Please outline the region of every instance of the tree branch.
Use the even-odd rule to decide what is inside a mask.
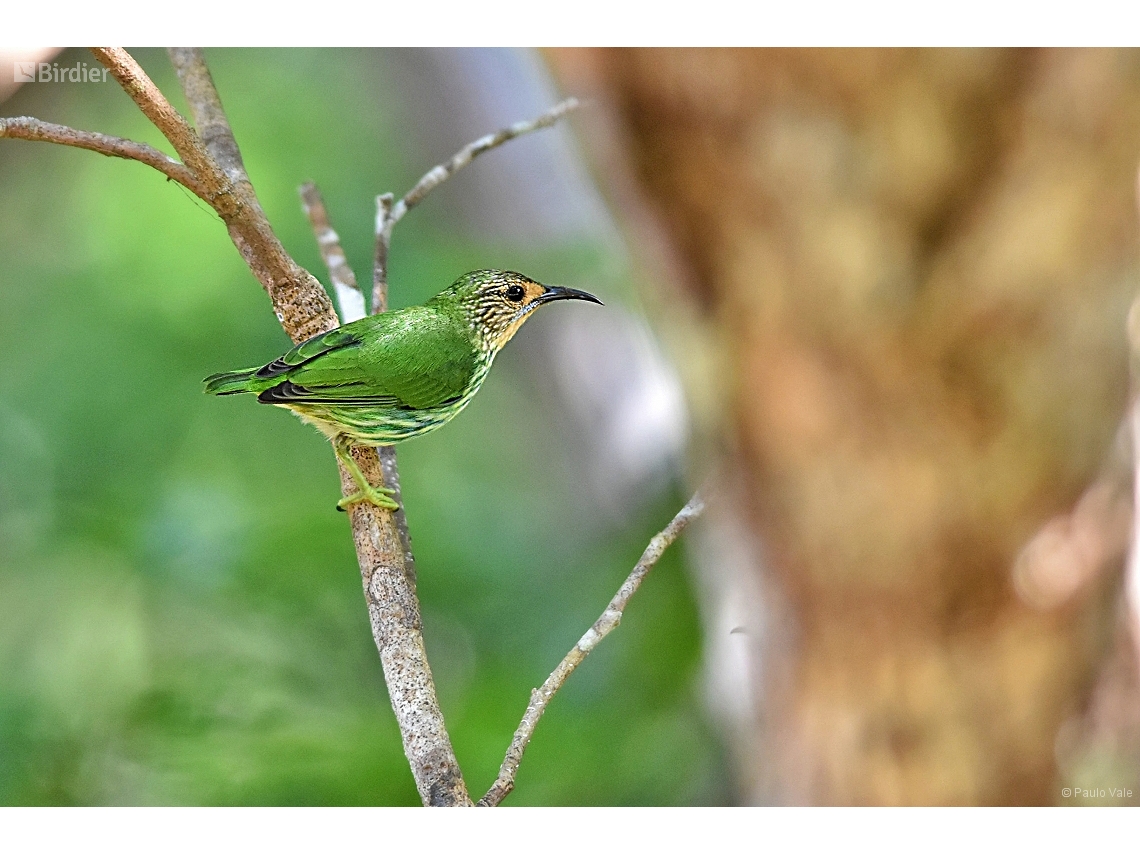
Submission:
[[[370,483],[389,485],[400,508],[393,513],[364,503],[352,507],[353,532],[373,636],[380,655],[388,691],[417,788],[425,805],[470,806],[471,801],[449,738],[437,698],[423,640],[420,610],[415,590],[415,569],[393,447],[377,449],[357,446],[351,452]],[[364,299],[329,218],[320,192],[311,181],[300,188],[301,200],[337,293],[343,319],[347,323],[364,316]],[[346,469],[340,466],[343,495],[349,495],[357,489]]]
[[[532,120],[517,123],[481,138],[465,146],[445,163],[436,166],[423,175],[413,188],[393,204],[391,193],[377,197],[376,246],[374,276],[373,313],[380,311],[375,306],[386,305],[387,263],[392,230],[408,211],[423,201],[429,193],[480,155],[518,137],[553,125],[564,116],[582,105],[578,99],[571,96]]]
[[[373,272],[373,315],[388,311],[388,294],[386,267],[391,229],[385,229],[394,194],[386,193],[376,197],[377,211],[375,226],[375,250]],[[402,501],[398,498],[401,492],[396,450],[394,446],[380,446],[377,451],[385,486],[395,491],[398,509],[392,514],[404,552],[410,566],[414,562],[407,520]]]
[[[270,296],[277,318],[295,343],[337,327],[338,320],[330,299],[316,279],[294,261],[281,244],[263,211],[242,164],[241,157],[201,51],[196,48],[178,48],[168,51],[194,119],[202,133],[202,139],[192,132],[193,148],[199,149],[202,163],[200,168],[193,165],[164,126],[152,118],[207,185],[210,194],[206,199],[224,220],[232,240],[249,267]],[[157,90],[129,55],[130,64],[112,52],[105,64],[141,106]],[[164,111],[151,106],[142,108],[149,117],[154,112],[176,132],[179,123],[169,120]]]
[[[204,187],[191,170],[183,164],[147,144],[96,132],[84,131],[23,116],[25,117],[0,118],[0,136],[33,141],[49,142],[93,151],[109,156],[134,160],[145,164],[161,172],[168,178],[181,184],[200,198],[204,192]]]
[[[182,160],[181,164],[145,144],[43,122],[26,117],[0,120],[0,136],[59,143],[144,162],[187,187],[219,213],[243,259],[270,296],[277,318],[295,343],[337,327],[338,321],[330,300],[315,278],[292,260],[274,233],[245,174],[238,151],[199,49],[175,49],[171,54],[194,115],[208,133],[205,144],[135,61],[123,48],[94,48],[90,49],[142,111],[169,140]]]
[[[357,282],[354,272],[348,264],[337,233],[331,226],[322,196],[314,183],[308,182],[299,188],[303,211],[310,222],[320,251],[336,293],[342,323],[348,323],[366,316],[364,296]]]
[[[577,99],[569,98],[531,121],[521,122],[482,138],[464,147],[446,163],[429,170],[411,190],[395,203],[393,193],[384,193],[376,198],[375,242],[373,276],[372,313],[376,315],[388,309],[387,266],[394,227],[410,209],[421,202],[433,190],[480,154],[519,136],[551,125],[579,105]],[[400,507],[394,514],[381,513],[380,517],[385,523],[390,522],[396,531],[393,539],[391,530],[385,531],[384,546],[391,551],[399,543],[405,563],[405,573],[412,576],[414,586],[414,566],[406,517],[399,496],[400,489],[396,450],[391,445],[378,448],[384,484],[396,492],[396,500]],[[366,461],[371,466],[371,459],[364,457],[366,449],[355,449],[354,453],[370,483],[376,483],[372,471],[363,468]],[[466,804],[471,803],[456,764],[456,778]],[[389,551],[384,567],[395,567],[398,556]],[[425,656],[423,665],[434,702],[434,689],[430,684],[430,674]],[[440,716],[441,733],[446,740],[447,735]],[[418,602],[414,601],[414,587],[412,595],[418,621]],[[377,614],[370,599],[370,613]],[[366,592],[370,591],[371,585],[366,581]],[[342,482],[348,476],[342,470]]]
[[[664,529],[652,538],[640,559],[599,618],[567,654],[538,690],[532,690],[530,702],[509,746],[495,782],[485,795],[477,802],[479,806],[497,806],[513,789],[516,774],[524,752],[540,720],[552,698],[578,666],[601,641],[607,635],[619,625],[626,605],[665,551],[679,536],[691,521],[703,513],[705,506],[702,491],[698,491]]]
[[[430,806],[470,806],[471,802],[445,726],[423,642],[421,617],[416,590],[415,568],[409,544],[405,539],[406,521],[402,527],[396,517],[403,518],[403,501],[394,473],[381,469],[376,449],[356,446],[351,453],[370,483],[385,483],[394,490],[393,498],[402,508],[392,513],[363,502],[352,507],[351,513],[353,533],[374,640],[377,645],[393,710],[400,728],[404,749],[423,804]],[[348,496],[357,489],[349,474],[341,467],[342,492]]]
[[[167,53],[178,75],[180,84],[190,106],[194,122],[200,138],[213,159],[232,183],[250,185],[241,154],[200,48],[168,48]]]
[[[113,47],[106,48],[96,47],[90,49],[97,60],[107,68],[115,79],[146,116],[170,142],[184,163],[214,192],[217,188],[210,186],[216,183],[217,167],[209,158],[200,140],[186,120],[169,102],[137,62],[123,48]],[[215,202],[206,197],[207,202],[216,207]]]
[[[388,305],[387,269],[392,231],[395,224],[391,219],[394,196],[391,192],[376,196],[375,242],[373,272],[372,314],[377,314],[387,311]]]
[[[421,676],[418,694],[398,698],[388,686],[404,738],[405,750],[420,784],[417,763],[430,762],[446,770],[443,777],[447,804],[471,804],[439,710],[422,639],[418,601],[415,596],[414,562],[406,516],[402,504],[396,450],[390,445],[376,449],[355,447],[352,453],[370,483],[382,483],[394,491],[399,510],[390,513],[367,504],[353,507],[354,530],[375,637],[387,675],[390,669],[408,667]],[[519,123],[469,144],[446,163],[431,170],[394,206],[392,193],[377,196],[373,277],[372,314],[384,313],[388,306],[387,267],[393,228],[410,208],[422,201],[429,192],[482,153],[526,133],[549,126],[578,105],[577,99],[568,99],[530,122]],[[395,621],[399,623],[402,659],[389,661],[385,654],[386,628]],[[366,554],[357,533],[356,515],[366,512],[377,518],[369,530],[373,537]],[[345,490],[355,489],[342,466],[342,484]],[[426,803],[435,804],[436,795],[420,789]],[[395,610],[384,607],[394,601],[403,605]],[[414,709],[418,722],[409,717],[407,709]],[[432,738],[426,744],[420,737],[426,732]],[[335,252],[344,257],[337,240]],[[433,754],[416,753],[429,747]],[[309,216],[316,230],[319,225]],[[323,203],[315,212],[323,212]]]

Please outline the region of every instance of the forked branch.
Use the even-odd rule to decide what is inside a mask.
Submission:
[[[207,186],[207,195],[216,195],[221,189],[217,168],[200,140],[185,118],[173,107],[141,67],[125,49],[116,47],[102,48],[91,48],[96,59],[106,67],[144,114],[169,141],[182,160]],[[207,202],[214,204],[208,197]]]
[[[374,266],[373,314],[386,309],[387,267],[392,232],[395,226],[409,210],[423,201],[429,193],[480,155],[516,138],[553,125],[582,104],[578,99],[570,97],[533,119],[516,123],[472,142],[461,149],[446,162],[435,166],[422,176],[415,186],[396,202],[392,194],[377,196],[376,239]]]

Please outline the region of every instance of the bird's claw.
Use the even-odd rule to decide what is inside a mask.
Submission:
[[[371,487],[366,490],[361,490],[349,496],[342,498],[337,504],[337,510],[347,512],[348,508],[355,504],[366,502],[383,509],[393,511],[399,509],[399,505],[391,497],[395,491],[384,487]]]

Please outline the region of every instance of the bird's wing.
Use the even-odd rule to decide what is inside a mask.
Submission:
[[[349,325],[313,337],[301,343],[279,358],[257,370],[254,376],[262,380],[283,376],[329,352],[361,344],[360,333]]]
[[[267,403],[302,404],[333,404],[341,406],[389,406],[418,409],[436,406],[462,396],[477,367],[476,351],[466,326],[422,306],[368,319],[372,323],[362,329],[342,328],[349,338],[335,339],[326,346],[311,339],[277,361],[289,366],[281,373],[283,382],[261,393],[259,399]],[[307,352],[302,352],[311,342],[315,345]],[[336,331],[317,338],[331,337]]]

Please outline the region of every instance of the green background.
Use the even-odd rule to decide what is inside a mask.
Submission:
[[[200,389],[207,373],[267,362],[289,346],[267,303],[212,210],[143,165],[46,144],[0,139],[0,321],[4,366],[0,376],[0,804],[417,804],[368,626],[347,520],[334,511],[338,485],[331,450],[317,433],[283,412],[243,398],[210,399]],[[562,403],[548,394],[517,342],[505,351],[475,402],[448,428],[400,447],[402,482],[416,554],[428,650],[455,749],[473,794],[489,787],[529,695],[604,607],[647,542],[685,500],[680,484],[643,500],[627,518],[600,522],[578,477]],[[538,728],[508,804],[710,804],[731,799],[724,758],[702,704],[698,618],[682,548],[673,548],[635,598],[620,628],[573,676]],[[422,106],[402,102],[384,53],[367,51],[233,50],[206,53],[255,186],[284,244],[303,265],[327,281],[295,191],[305,179],[319,183],[353,268],[367,279],[375,192],[406,190],[432,163],[398,121]],[[391,272],[393,306],[422,302],[469,268],[497,266],[596,290],[608,301],[638,311],[624,260],[580,240],[543,246],[485,245],[455,235],[442,191],[408,216],[395,232]],[[129,137],[170,150],[116,84],[26,84],[0,110]],[[176,106],[184,106],[162,51],[134,54]],[[66,51],[55,62],[96,64],[84,51]],[[539,336],[539,317],[518,337]]]

